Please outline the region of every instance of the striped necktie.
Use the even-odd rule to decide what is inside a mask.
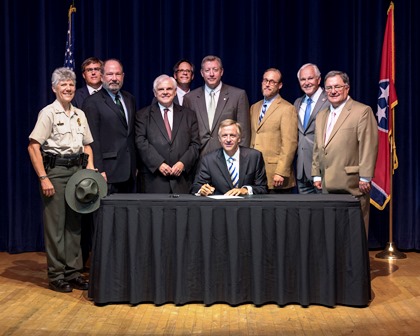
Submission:
[[[236,188],[238,187],[239,175],[237,171],[234,163],[235,159],[233,157],[229,157],[228,161],[229,165],[228,169],[234,188]]]
[[[264,103],[261,110],[259,117],[259,122],[260,124],[266,112],[267,106],[267,102],[264,101]]]

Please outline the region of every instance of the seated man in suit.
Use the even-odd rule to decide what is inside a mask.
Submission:
[[[220,123],[218,131],[218,137],[222,148],[209,153],[202,158],[194,183],[192,187],[192,192],[196,194],[206,196],[214,194],[219,195],[223,194],[233,196],[259,194],[267,193],[267,181],[263,157],[261,152],[257,150],[239,146],[241,139],[241,127],[239,123],[231,119],[226,119]]]

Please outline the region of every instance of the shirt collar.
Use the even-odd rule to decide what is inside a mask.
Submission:
[[[318,100],[322,92],[323,91],[321,87],[318,87],[317,91],[310,97],[313,103],[316,103]],[[304,101],[306,102],[308,97],[310,96],[305,95],[305,97]]]
[[[92,95],[94,92],[95,90],[96,92],[102,89],[102,85],[98,88],[96,89],[88,85],[86,85],[87,88],[90,95]]]
[[[166,107],[162,105],[158,102],[158,105],[161,111],[164,111],[164,109],[169,109],[169,111],[173,111],[173,104],[170,105],[172,106]]]
[[[235,153],[232,157],[233,158],[238,162],[239,161],[240,153],[240,147],[238,147],[237,151]],[[223,153],[226,161],[232,156],[229,156],[223,149]]]
[[[220,82],[218,86],[216,88],[212,89],[210,88],[206,85],[205,84],[205,89],[206,93],[210,94],[211,91],[214,91],[215,93],[220,91],[222,86],[222,82]]]

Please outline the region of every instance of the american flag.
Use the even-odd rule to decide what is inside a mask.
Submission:
[[[391,198],[392,190],[392,175],[398,166],[398,161],[395,148],[394,125],[394,109],[398,102],[395,87],[395,61],[394,57],[395,53],[394,42],[394,5],[392,1],[389,7],[385,33],[382,50],[377,112],[379,142],[377,163],[375,169],[374,177],[372,181],[371,202],[378,210],[383,210]]]
[[[76,12],[76,8],[72,5],[71,4],[68,13],[68,27],[66,45],[65,55],[64,62],[64,67],[68,68],[74,71],[75,69],[74,48],[74,13]]]

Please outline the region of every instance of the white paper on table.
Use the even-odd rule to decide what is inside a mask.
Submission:
[[[206,196],[213,199],[236,199],[234,198],[238,199],[239,197],[239,199],[243,198],[242,196],[238,196],[222,195],[208,195],[210,196]]]

